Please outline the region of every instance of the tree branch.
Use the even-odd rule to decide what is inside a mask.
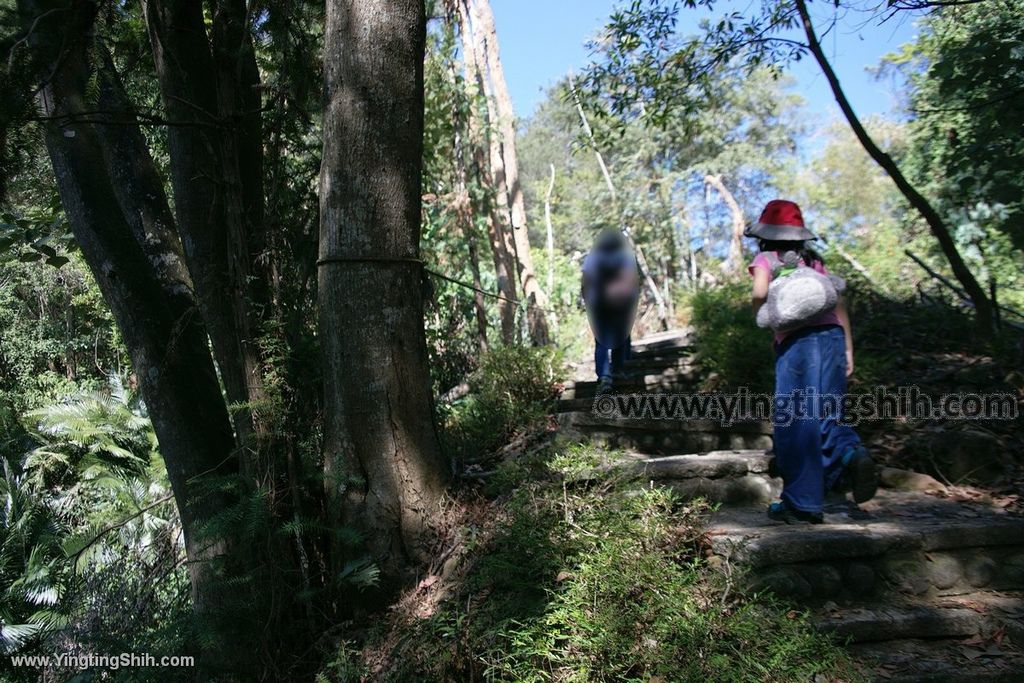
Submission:
[[[795,0],[796,7],[803,25],[809,49],[824,74],[838,105],[858,140],[869,155],[889,176],[909,203],[919,212],[931,229],[950,265],[952,271],[974,304],[979,328],[990,334],[993,320],[992,307],[984,291],[963,260],[943,219],[925,197],[918,192],[902,173],[895,161],[878,146],[868,133],[854,111],[844,92],[836,74],[824,53],[815,32],[805,0]]]

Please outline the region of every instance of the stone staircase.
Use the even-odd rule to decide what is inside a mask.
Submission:
[[[766,591],[810,613],[820,629],[834,633],[848,648],[870,681],[1024,681],[1024,519],[991,505],[961,503],[921,492],[881,489],[875,499],[858,507],[845,499],[829,500],[823,525],[786,525],[768,520],[763,507],[778,496],[782,481],[770,475],[771,425],[751,422],[724,427],[709,420],[669,420],[604,417],[594,397],[595,382],[582,378],[567,385],[557,408],[561,431],[570,437],[622,451],[621,469],[638,480],[671,487],[686,497],[703,497],[720,505],[709,521],[707,538],[712,562],[757,591]],[[637,340],[629,366],[634,379],[616,386],[616,393],[694,392],[700,377],[694,362],[696,350],[687,331],[677,331]]]

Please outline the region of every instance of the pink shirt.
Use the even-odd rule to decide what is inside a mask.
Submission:
[[[783,332],[775,332],[775,343],[779,344],[791,333],[803,328],[830,325],[839,325],[840,321],[834,309],[820,315],[800,328]],[[772,269],[772,263],[766,253],[762,252],[757,254],[747,269],[752,276],[755,268],[763,268],[769,275],[769,281],[773,280]],[[823,274],[828,274],[827,270],[820,261],[814,261],[813,270]],[[800,265],[806,265],[801,258]]]

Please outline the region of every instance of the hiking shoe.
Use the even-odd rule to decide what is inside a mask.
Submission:
[[[788,524],[821,524],[824,522],[822,513],[813,513],[791,508],[784,503],[781,502],[777,503],[772,503],[767,510],[767,514],[770,519]]]
[[[627,371],[620,371],[614,372],[612,376],[615,383],[622,384],[627,384],[631,382],[635,379],[634,373]]]
[[[859,504],[872,499],[876,494],[878,486],[876,467],[874,462],[863,445],[858,445],[844,456],[843,461],[845,483],[852,495],[854,501]]]
[[[595,393],[596,396],[600,396],[606,394],[611,393],[613,386],[612,378],[608,376],[604,376],[599,379]]]

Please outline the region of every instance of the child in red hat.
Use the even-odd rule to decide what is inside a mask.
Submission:
[[[853,428],[843,422],[836,409],[846,392],[847,378],[853,371],[853,350],[850,320],[841,298],[835,308],[824,312],[797,328],[775,333],[776,369],[774,428],[774,448],[776,467],[784,481],[781,502],[770,505],[767,515],[779,521],[821,523],[825,492],[848,487],[857,503],[873,498],[877,485],[874,464]],[[770,283],[787,252],[794,252],[800,265],[827,274],[823,261],[808,245],[816,236],[805,227],[800,207],[792,201],[776,199],[767,204],[759,220],[744,233],[758,239],[760,251],[747,270],[753,277],[752,303],[755,315],[766,300]]]

